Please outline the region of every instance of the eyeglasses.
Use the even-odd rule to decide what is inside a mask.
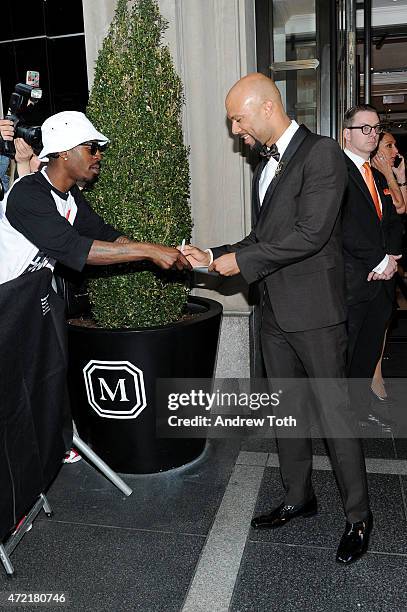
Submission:
[[[89,151],[91,156],[94,156],[99,152],[103,154],[106,150],[108,143],[106,143],[102,145],[97,142],[84,142],[86,143],[82,143],[78,146],[84,146],[89,147]]]
[[[372,126],[365,124],[367,125],[359,126],[354,126],[346,128],[348,129],[360,129],[364,135],[370,135],[371,131],[374,130],[376,134],[381,134],[384,130],[384,126],[380,124],[374,125],[376,126]]]

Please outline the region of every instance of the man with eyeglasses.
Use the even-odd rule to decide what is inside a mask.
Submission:
[[[366,379],[366,384],[354,383],[351,387],[354,408],[362,418],[385,429],[389,429],[389,422],[381,415],[374,412],[370,395],[370,383],[381,354],[386,328],[392,312],[395,294],[395,283],[394,278],[401,249],[402,225],[394,207],[384,195],[379,172],[370,165],[370,154],[376,149],[380,134],[383,130],[376,109],[369,105],[359,105],[348,110],[344,117],[344,152],[348,170],[349,182],[343,205],[343,241],[348,312],[348,377],[354,379]]]
[[[43,147],[38,159],[48,164],[40,171],[26,176],[16,181],[2,203],[3,213],[0,222],[0,283],[4,283],[25,274],[47,267],[52,269],[57,261],[79,272],[86,264],[103,265],[142,260],[149,260],[163,269],[176,268],[190,268],[190,264],[176,248],[150,243],[140,243],[123,236],[93,211],[76,184],[93,182],[99,176],[103,152],[109,141],[104,135],[97,131],[83,113],[72,111],[65,111],[49,117],[42,126]]]

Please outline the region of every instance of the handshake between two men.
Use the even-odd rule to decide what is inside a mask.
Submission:
[[[86,263],[92,265],[106,265],[145,260],[149,261],[163,269],[191,269],[191,265],[179,249],[165,245],[134,241],[113,228],[92,210],[78,187],[95,181],[100,174],[104,148],[109,141],[90,122],[81,112],[66,111],[52,116],[45,121],[42,127],[42,150],[37,157],[30,145],[20,138],[15,138],[13,122],[7,119],[0,120],[0,134],[3,141],[14,140],[18,176],[24,178],[13,186],[7,194],[3,203],[4,215],[0,224],[0,234],[4,243],[7,265],[0,270],[0,283],[6,282],[27,271],[33,271],[45,265],[53,267],[52,261],[58,261],[76,270],[81,270]],[[22,246],[19,250],[14,246],[18,241]],[[38,223],[40,217],[43,223]]]
[[[235,253],[228,253],[221,256],[214,260],[213,255],[210,249],[204,251],[193,245],[185,245],[178,248],[193,268],[202,267],[207,267],[209,272],[216,272],[221,275],[226,276],[231,276],[241,273],[237,263]]]
[[[229,276],[240,273],[236,262],[235,253],[224,255],[212,262],[212,255],[193,246],[186,245],[176,248],[158,244],[144,243],[138,243],[122,235],[109,240],[94,240],[88,253],[86,263],[94,265],[103,265],[143,259],[148,260],[163,269],[176,269],[181,270],[204,266],[225,276]],[[35,155],[33,149],[22,138],[15,138],[13,122],[7,119],[0,119],[0,136],[5,141],[14,141],[16,152],[15,159],[17,163],[18,177],[40,170],[42,160]],[[85,118],[78,115],[78,117],[67,117],[71,120],[75,119],[82,125],[76,126],[82,130],[84,139],[93,136],[92,127]],[[48,163],[47,174],[52,173],[50,161],[46,159]],[[61,141],[56,148],[63,148],[67,145]],[[60,188],[68,190],[72,185],[64,185]],[[67,162],[61,165],[63,170],[67,169]],[[60,173],[57,173],[56,182],[60,180]],[[52,121],[64,118],[58,115]],[[99,159],[102,155],[97,151],[96,155]],[[45,142],[47,139],[47,132],[45,128]],[[77,180],[84,177],[74,176]],[[56,160],[51,158],[54,165]]]
[[[211,250],[202,250],[195,246],[191,245],[186,245],[178,248],[185,257],[193,268],[202,267],[207,267],[209,272],[216,272],[221,275],[226,276],[233,276],[239,274],[240,270],[237,262],[235,253],[228,253],[221,256],[214,260]],[[403,255],[393,255],[389,254],[387,264],[384,270],[380,273],[374,271],[368,272],[367,281],[386,280],[390,280],[398,270],[398,261]]]

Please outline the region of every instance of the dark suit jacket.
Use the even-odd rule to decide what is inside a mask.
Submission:
[[[347,174],[342,152],[336,142],[331,139],[313,134],[304,126],[300,126],[288,146],[280,162],[281,168],[269,186],[260,210],[258,194],[258,177],[263,167],[261,162],[254,173],[252,194],[255,225],[251,233],[239,243],[213,248],[214,259],[227,252],[237,252],[236,259],[242,275],[248,283],[265,282],[276,319],[281,328],[286,331],[299,331],[320,328],[345,321],[344,277],[340,219],[340,207],[347,180]]]
[[[357,167],[349,157],[344,153],[345,161],[347,165],[349,180],[343,204],[343,239],[345,266],[346,290],[347,304],[351,305],[371,300],[375,297],[383,285],[389,293],[390,298],[394,299],[394,288],[395,280],[385,281],[367,281],[368,274],[382,261],[386,254],[401,254],[402,225],[400,217],[397,213],[390,197],[385,195],[383,191],[385,179],[376,169],[372,168],[373,173],[382,204],[383,217],[380,221],[366,183]]]

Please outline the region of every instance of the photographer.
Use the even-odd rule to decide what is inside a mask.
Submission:
[[[45,121],[42,127],[43,148],[38,158],[48,164],[42,170],[19,179],[5,197],[5,215],[0,222],[1,256],[0,284],[24,274],[45,267],[53,269],[56,260],[75,270],[81,271],[86,264],[103,265],[142,260],[148,260],[162,268],[190,268],[190,264],[176,248],[156,244],[135,242],[126,237],[102,220],[91,208],[75,183],[94,181],[99,174],[103,150],[109,140],[96,130],[84,114],[73,111],[66,111],[52,116]]]
[[[0,119],[0,134],[3,141],[14,141],[14,144],[16,151],[14,159],[17,167],[17,177],[21,177],[38,170],[41,164],[40,161],[30,145],[25,142],[22,138],[14,138],[14,126],[12,121],[8,119]],[[5,190],[7,190],[8,184]]]

